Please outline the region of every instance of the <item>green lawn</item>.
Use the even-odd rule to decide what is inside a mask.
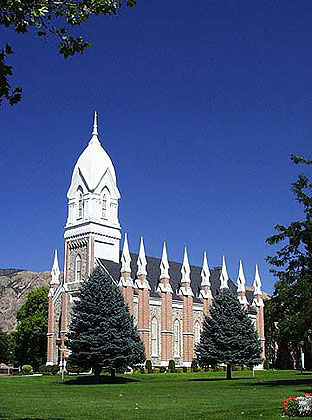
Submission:
[[[107,383],[99,384],[88,383],[91,377],[79,377],[77,382],[76,377],[66,377],[66,384],[61,384],[58,377],[51,376],[33,377],[0,376],[0,419],[51,419],[55,420],[72,419],[171,419],[207,419],[211,420],[238,419],[281,419],[280,400],[289,395],[300,395],[312,392],[312,373],[301,374],[293,371],[280,371],[278,372],[256,372],[256,379],[251,379],[251,372],[233,372],[234,380],[227,381],[223,379],[224,373],[164,374],[148,374],[126,375],[118,377],[125,382],[114,384]]]

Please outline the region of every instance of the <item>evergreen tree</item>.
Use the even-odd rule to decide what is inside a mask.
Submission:
[[[210,312],[210,316],[206,316],[204,322],[200,342],[196,347],[197,360],[202,367],[219,363],[225,363],[227,366],[227,379],[231,379],[231,364],[246,365],[251,365],[259,364],[262,360],[260,357],[261,347],[257,333],[245,310],[243,310],[236,296],[230,290],[226,289],[220,292],[218,296],[214,299]]]
[[[80,289],[79,300],[74,305],[68,345],[71,351],[69,362],[85,369],[92,369],[97,377],[100,373],[103,367],[110,368],[111,376],[115,376],[115,370],[123,370],[130,366],[144,362],[145,358],[144,346],[134,325],[133,320],[123,299],[121,292],[108,275],[98,266],[90,276],[89,280],[83,283]]]
[[[17,328],[15,336],[16,342],[16,358],[20,364],[31,364],[35,370],[46,361],[47,334],[48,316],[48,287],[41,287],[28,293],[26,302],[21,307],[17,314]]]

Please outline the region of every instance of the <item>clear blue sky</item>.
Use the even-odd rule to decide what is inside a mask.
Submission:
[[[231,278],[236,279],[239,259],[242,258],[248,283],[252,283],[255,263],[259,263],[264,289],[271,291],[274,280],[264,259],[274,248],[265,244],[265,239],[274,232],[275,223],[287,223],[301,216],[290,190],[290,185],[301,169],[290,162],[290,153],[311,157],[312,106],[312,3],[308,1],[265,1],[261,2],[190,0],[150,1],[139,0],[136,8],[123,10],[119,17],[96,17],[82,26],[81,31],[94,45],[82,56],[76,56],[65,61],[58,53],[54,39],[45,42],[31,34],[19,37],[7,29],[0,29],[0,40],[10,42],[15,53],[9,60],[14,66],[14,85],[22,84],[25,92],[22,103],[13,107],[4,104],[0,109],[1,163],[0,167],[1,239],[0,267],[16,267],[39,271],[51,269],[54,247],[63,255],[63,228],[66,218],[66,194],[74,164],[90,137],[93,111],[98,110],[100,139],[113,160],[122,197],[119,208],[123,232],[128,231],[131,251],[137,252],[140,235],[144,236],[147,255],[160,256],[162,241],[167,240],[169,259],[182,261],[184,244],[188,247],[190,263],[201,265],[203,250],[207,251],[210,266],[219,265],[225,253]]]

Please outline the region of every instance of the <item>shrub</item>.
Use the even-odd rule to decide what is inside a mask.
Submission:
[[[153,369],[151,360],[147,359],[149,360],[146,360],[145,367],[146,368],[148,373],[153,373]]]
[[[193,359],[192,363],[191,364],[191,371],[194,372],[198,372],[199,370],[197,361]]]
[[[31,375],[33,373],[33,369],[31,365],[23,365],[22,368],[22,375]]]
[[[49,371],[53,374],[51,375],[56,375],[60,370],[60,368],[58,364],[53,365],[49,366]]]
[[[266,358],[263,364],[263,366],[265,370],[269,370],[270,366],[269,362]]]
[[[169,363],[168,367],[168,371],[171,373],[176,373],[175,365],[175,361],[174,360],[170,360]]]
[[[183,366],[183,373],[187,373],[188,372],[188,368],[185,366]]]
[[[69,373],[73,373],[78,374],[84,372],[84,369],[76,365],[69,363],[67,363],[66,366],[66,371]]]
[[[39,372],[43,374],[48,374],[50,373],[49,368],[49,366],[43,365],[42,364],[39,368]]]
[[[161,373],[165,373],[166,371],[166,367],[163,366],[159,368],[159,372]]]

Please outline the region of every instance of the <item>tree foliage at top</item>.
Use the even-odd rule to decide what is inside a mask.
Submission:
[[[210,311],[210,316],[205,316],[200,342],[195,349],[198,362],[202,367],[223,363],[227,365],[227,379],[231,378],[231,364],[244,365],[255,365],[260,363],[261,345],[256,331],[245,310],[243,310],[236,296],[230,290],[226,289],[220,291],[219,295],[214,299]]]
[[[46,361],[47,336],[48,314],[48,297],[49,287],[41,287],[28,293],[26,301],[17,313],[17,327],[15,336],[16,342],[16,357],[20,364],[30,364],[36,369]]]
[[[282,244],[281,248],[272,256],[267,257],[267,261],[275,268],[270,269],[278,279],[275,285],[275,289],[271,300],[268,304],[267,311],[271,317],[272,321],[266,332],[269,337],[275,335],[284,355],[286,349],[295,353],[298,349],[298,343],[307,338],[308,331],[311,327],[312,317],[312,215],[312,184],[308,176],[300,174],[297,180],[291,184],[291,189],[303,211],[303,220],[292,221],[287,227],[279,224],[275,226],[276,234],[268,238],[267,242],[272,245]],[[296,164],[302,163],[308,165],[312,164],[311,160],[292,155],[291,159]]]
[[[136,5],[136,0],[25,0],[1,0],[0,5],[0,24],[8,28],[12,26],[18,34],[26,34],[31,28],[35,29],[37,36],[46,38],[49,34],[58,38],[59,52],[66,58],[77,53],[81,53],[91,44],[79,36],[73,36],[67,32],[70,27],[79,26],[85,21],[89,19],[91,15],[117,15],[118,11],[124,4],[130,7]],[[6,44],[0,52],[0,105],[4,98],[12,105],[20,101],[21,97],[22,89],[19,87],[12,89],[9,82],[9,77],[13,74],[11,65],[6,64],[6,57],[13,53],[10,45]]]
[[[92,368],[95,374],[99,375],[103,367],[110,368],[113,376],[115,371],[123,371],[128,367],[144,362],[145,358],[144,346],[134,325],[128,309],[124,302],[121,292],[108,275],[98,266],[90,276],[89,280],[83,283],[80,289],[79,300],[74,305],[68,343],[71,353],[68,361],[85,369]]]

